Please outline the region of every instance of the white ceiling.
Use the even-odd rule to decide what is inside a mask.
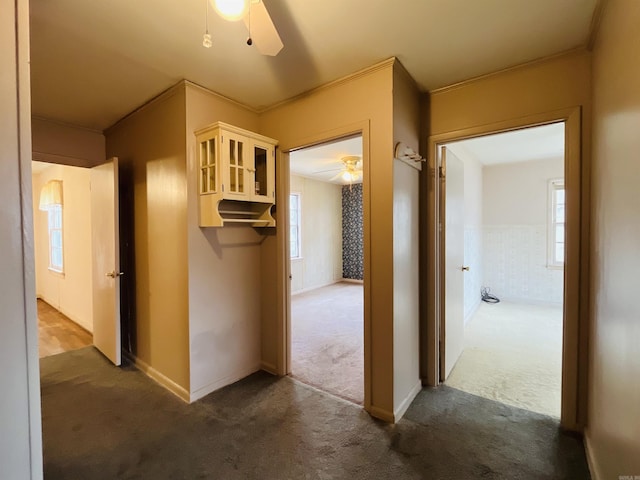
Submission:
[[[491,165],[557,158],[564,158],[564,122],[541,126],[526,128],[503,133],[490,135],[454,142],[447,145],[458,157],[473,157],[484,165]]]
[[[113,0],[97,2],[84,0],[31,0],[31,32],[32,106],[34,115],[101,131],[181,79],[186,79],[257,109],[264,108],[393,56],[399,59],[423,90],[428,90],[585,45],[588,40],[591,21],[597,0],[321,0],[263,0],[285,45],[277,57],[264,57],[245,43],[247,33],[243,22],[229,23],[211,13],[209,17],[214,46],[206,50],[201,44],[204,31],[205,0]]]
[[[341,177],[335,178],[337,174],[344,170],[344,165],[340,158],[345,156],[349,156],[353,155],[362,157],[362,136],[356,136],[294,151],[290,153],[290,173],[312,179],[317,181],[334,183],[341,185],[350,183],[345,181]],[[359,180],[352,183],[361,183],[362,179]],[[363,164],[360,162],[360,168]]]

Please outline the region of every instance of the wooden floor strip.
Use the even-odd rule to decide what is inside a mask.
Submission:
[[[40,358],[60,353],[85,347],[93,344],[92,334],[81,327],[43,300],[39,299],[37,301],[39,333],[39,354]]]

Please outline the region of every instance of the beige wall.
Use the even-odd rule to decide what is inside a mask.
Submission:
[[[39,118],[32,118],[33,160],[69,165],[91,167],[105,162],[105,138],[102,133],[60,124]]]
[[[290,193],[300,193],[301,199],[301,258],[291,260],[291,292],[295,293],[320,287],[339,281],[342,277],[342,194],[340,185],[325,182],[321,182],[291,174],[290,185]]]
[[[393,379],[393,145],[393,87],[392,64],[388,62],[348,80],[324,87],[295,100],[264,112],[260,117],[260,133],[278,139],[282,148],[286,150],[342,135],[347,132],[365,128],[369,130],[363,135],[364,153],[364,230],[369,239],[365,244],[365,361],[369,361],[371,375],[370,390],[364,394],[366,406],[375,415],[392,419],[394,408]],[[263,318],[263,362],[281,369],[283,360],[273,348],[279,340],[279,320],[271,309],[271,315]],[[264,244],[263,258],[275,258],[279,254],[275,238],[269,238]],[[277,278],[272,269],[266,276],[265,283],[276,284]],[[367,335],[371,335],[370,350],[367,344]]]
[[[393,336],[394,413],[395,421],[399,420],[421,388],[419,365],[419,286],[420,282],[419,263],[419,170],[398,160],[392,160],[393,164]],[[393,73],[393,129],[394,145],[400,141],[419,152],[420,122],[420,95],[414,81],[407,73],[401,64],[395,62]]]
[[[93,330],[91,222],[90,169],[57,165],[51,165],[33,177],[34,246],[35,248],[36,294],[48,303],[90,332]],[[48,212],[39,210],[40,191],[47,182],[54,179],[63,181],[63,249],[64,275],[49,270],[48,231]]]
[[[548,196],[549,180],[564,178],[564,162],[562,158],[549,159],[494,165],[486,165],[483,169],[483,184],[484,198],[482,204],[482,217],[484,225],[503,225],[508,224],[519,225],[524,223],[532,225],[546,225],[548,220],[549,200]]]
[[[0,0],[0,97],[0,201],[2,205],[0,212],[0,250],[0,267],[3,274],[0,283],[0,304],[2,308],[0,343],[0,384],[2,388],[0,399],[0,469],[3,478],[18,479],[42,479],[42,446],[37,324],[35,293],[32,214],[31,199],[31,148],[29,74],[29,14],[27,1]]]
[[[593,147],[593,205],[592,294],[592,319],[591,364],[589,396],[589,419],[586,437],[594,479],[616,479],[624,475],[640,475],[640,332],[640,305],[638,301],[638,273],[640,269],[640,203],[638,193],[640,177],[637,153],[640,149],[640,64],[637,59],[640,46],[640,3],[634,0],[610,0],[605,8],[593,55],[593,87],[594,114]]]
[[[121,181],[133,183],[135,230],[136,321],[136,343],[133,354],[150,368],[149,373],[172,384],[179,394],[189,396],[189,331],[187,249],[187,199],[185,125],[185,91],[181,85],[122,120],[106,132],[107,157],[119,156]]]
[[[580,238],[581,245],[570,253],[568,264],[576,267],[566,271],[570,288],[565,291],[567,303],[572,306],[565,324],[565,337],[570,344],[565,345],[565,364],[568,376],[579,379],[575,382],[565,382],[566,400],[563,409],[565,415],[564,427],[581,430],[586,418],[586,375],[588,332],[589,227],[591,103],[591,61],[589,53],[585,51],[565,55],[507,70],[433,92],[429,95],[428,128],[433,142],[451,140],[463,134],[472,135],[567,117],[568,130],[571,134],[566,137],[570,154],[567,158],[567,181],[574,181],[575,187],[568,196],[578,214],[571,219],[568,227],[574,239]],[[428,382],[435,382],[435,362],[428,352],[435,350],[436,338],[428,336],[422,339],[426,346],[422,368]],[[427,303],[425,325],[429,324],[429,318],[436,318]],[[423,219],[426,225],[434,223],[432,217]],[[424,209],[425,216],[432,215],[431,209]],[[428,297],[432,288],[427,288],[423,294]],[[424,271],[429,273],[428,265],[423,264]],[[427,332],[436,330],[432,323]],[[427,287],[434,277],[430,275]],[[434,191],[429,191],[432,201]]]
[[[186,176],[188,207],[187,216],[189,283],[189,332],[191,399],[192,401],[260,369],[261,354],[260,333],[262,287],[261,283],[262,253],[261,246],[264,237],[274,229],[255,229],[245,226],[227,226],[223,228],[199,228],[198,223],[198,174],[194,131],[216,121],[221,121],[256,132],[258,120],[257,114],[237,104],[191,84],[186,85],[186,127],[187,169]]]
[[[550,59],[497,73],[472,81],[432,92],[430,96],[430,136],[458,130],[486,125],[576,106],[583,106],[584,130],[590,131],[590,124],[586,120],[590,119],[590,56],[588,52],[580,52]],[[588,137],[584,139],[583,146],[590,148]]]

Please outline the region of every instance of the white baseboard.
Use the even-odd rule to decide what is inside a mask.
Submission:
[[[394,422],[398,421],[402,418],[413,401],[422,388],[422,383],[419,379],[408,394],[400,404],[394,413]]]
[[[336,279],[329,282],[310,287],[295,291],[294,293],[292,290],[291,295],[293,296],[311,291],[321,288],[329,286],[340,282],[344,280],[340,279]]]
[[[600,475],[600,471],[592,449],[590,437],[588,429],[585,429],[583,440],[584,442],[585,452],[588,466],[591,476],[592,480],[600,480],[604,478]]]
[[[123,355],[128,359],[141,371],[182,400],[187,403],[189,403],[189,392],[184,388],[148,364],[131,353],[123,351]]]
[[[232,374],[210,383],[191,392],[190,401],[193,402],[215,391],[238,381],[260,370],[262,365],[260,364],[257,364],[238,370]]]

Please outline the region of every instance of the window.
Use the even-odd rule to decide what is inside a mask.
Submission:
[[[551,268],[561,268],[564,266],[565,252],[565,188],[563,179],[556,179],[549,182],[549,187],[550,203],[548,240],[549,244],[548,255],[548,266]]]
[[[49,249],[49,269],[59,273],[64,273],[63,252],[63,205],[62,180],[49,180],[42,188],[40,194],[39,209],[43,211],[47,212]]]
[[[49,268],[54,271],[59,272],[63,272],[64,267],[63,262],[63,241],[62,218],[62,205],[50,205],[47,210],[48,214],[49,253]]]
[[[301,218],[300,197],[300,193],[290,193],[290,256],[292,259],[301,258]]]

